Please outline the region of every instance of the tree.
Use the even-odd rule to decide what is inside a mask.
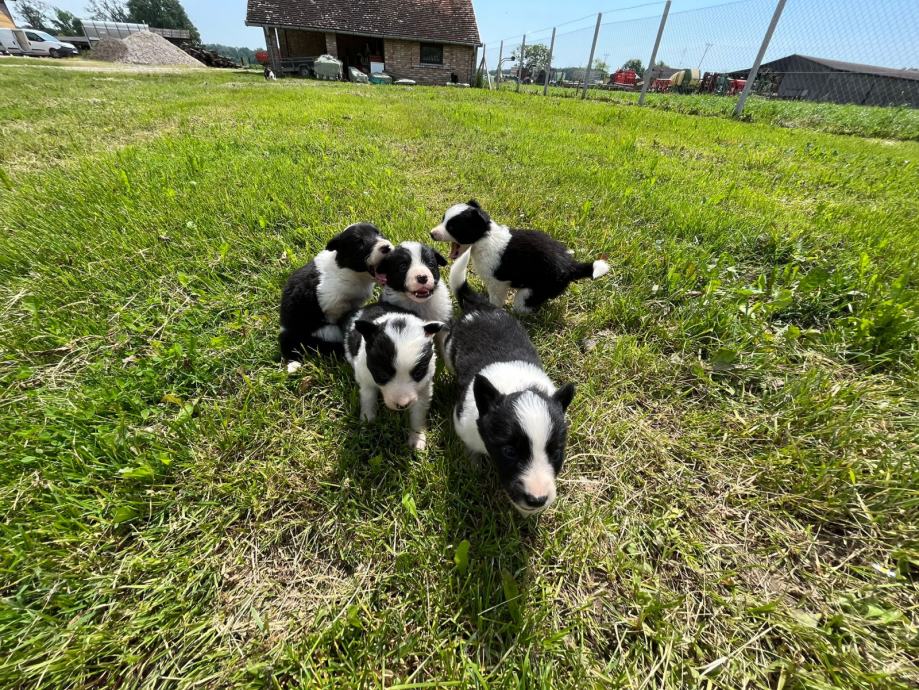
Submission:
[[[179,0],[127,0],[127,10],[130,17],[129,21],[140,23],[145,23],[152,27],[186,30],[190,31],[192,42],[200,43],[200,33],[191,21]]]
[[[235,47],[218,44],[205,44],[204,48],[220,55],[226,57],[242,64],[252,64],[256,62],[255,57],[255,50],[245,47]]]
[[[58,35],[71,36],[81,35],[83,31],[80,19],[68,11],[55,7],[53,10],[55,16],[51,20],[54,33]]]
[[[549,66],[549,51],[546,46],[539,44],[534,44],[525,47],[523,64],[525,69],[535,72],[541,69],[547,69]]]
[[[626,61],[622,66],[622,70],[633,70],[639,75],[643,75],[645,71],[642,61],[638,58],[633,58]]]
[[[40,0],[23,0],[17,4],[17,11],[23,22],[33,29],[45,31],[49,30],[47,14],[48,8],[46,4]]]
[[[596,78],[601,80],[605,80],[609,73],[609,64],[602,59],[596,58],[594,61],[591,73],[592,78]]]
[[[200,43],[200,33],[191,21],[179,0],[115,0],[90,0],[88,10],[93,14],[93,18],[110,21],[137,23],[142,23],[152,27],[185,30],[190,32],[192,42]]]
[[[87,11],[93,19],[105,21],[124,22],[130,22],[127,9],[120,0],[89,0]]]

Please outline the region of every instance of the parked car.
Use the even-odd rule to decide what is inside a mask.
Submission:
[[[69,43],[65,43],[45,32],[26,28],[0,29],[0,44],[5,51],[13,55],[21,55],[44,56],[55,58],[74,56],[79,53],[76,47]]]

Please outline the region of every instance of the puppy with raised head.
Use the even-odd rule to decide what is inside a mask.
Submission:
[[[447,321],[452,317],[453,305],[447,285],[441,282],[440,268],[447,265],[447,260],[433,248],[413,241],[399,243],[380,263],[376,269],[377,280],[385,286],[381,299],[382,302],[400,307],[414,313],[424,320]]]
[[[467,250],[471,252],[477,273],[485,283],[491,303],[496,306],[503,306],[511,288],[518,290],[514,302],[514,309],[525,313],[535,311],[547,301],[562,294],[571,282],[587,278],[597,279],[609,271],[609,266],[604,260],[582,263],[573,259],[573,252],[560,242],[539,231],[512,229],[494,222],[474,199],[467,203],[451,206],[446,212],[442,222],[430,232],[433,240],[451,242],[451,259],[455,259]]]
[[[408,441],[410,448],[417,450],[425,448],[427,416],[433,392],[433,381],[436,365],[433,338],[445,325],[441,322],[424,320],[412,313],[392,305],[379,303],[359,309],[349,320],[345,328],[346,341],[345,356],[352,365],[360,388],[361,418],[369,422],[376,418],[378,399],[381,393],[385,404],[391,410],[409,410],[411,431]]]
[[[313,260],[292,274],[283,289],[280,311],[280,346],[283,357],[288,361],[288,372],[298,370],[305,351],[310,350],[326,353],[340,353],[343,349],[344,336],[339,323],[344,316],[363,305],[371,295],[375,282],[375,271],[378,264],[392,249],[392,245],[373,224],[359,223],[350,226],[330,240],[326,246]]]
[[[450,286],[457,298],[462,314],[452,325],[444,348],[447,366],[455,372],[459,388],[459,401],[454,410],[454,424],[457,434],[472,453],[489,456],[495,464],[503,487],[516,509],[525,515],[538,513],[553,503],[557,495],[556,478],[563,467],[568,426],[564,415],[576,392],[573,383],[557,387],[543,371],[538,354],[520,323],[512,316],[471,289],[465,278],[470,256],[467,251],[453,266],[450,277]]]

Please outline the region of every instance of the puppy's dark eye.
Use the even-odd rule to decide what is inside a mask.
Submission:
[[[381,254],[389,254],[392,248],[389,246],[382,246],[380,250]]]
[[[409,267],[409,263],[404,261],[399,264],[399,270],[403,271],[407,271]]]
[[[519,454],[516,448],[512,446],[505,446],[502,450],[503,457],[509,461],[517,461],[519,458]]]

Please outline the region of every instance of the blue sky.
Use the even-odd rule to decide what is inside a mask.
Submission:
[[[499,39],[506,38],[506,57],[512,44],[518,46],[522,32],[528,32],[530,42],[549,43],[550,31],[533,32],[559,24],[555,65],[577,65],[586,63],[598,10],[604,12],[596,56],[616,67],[631,56],[648,60],[663,3],[644,0],[571,0],[562,4],[556,0],[479,0],[474,3],[482,40],[486,42],[489,65],[495,67]],[[894,67],[919,67],[919,0],[788,0],[785,12],[766,59],[795,52],[817,56]],[[671,65],[716,70],[732,70],[750,66],[776,0],[674,0],[659,57]],[[246,0],[183,0],[185,8],[207,42],[260,48],[264,43],[261,30],[244,26]],[[86,4],[85,0],[46,0],[50,3],[81,15]]]

